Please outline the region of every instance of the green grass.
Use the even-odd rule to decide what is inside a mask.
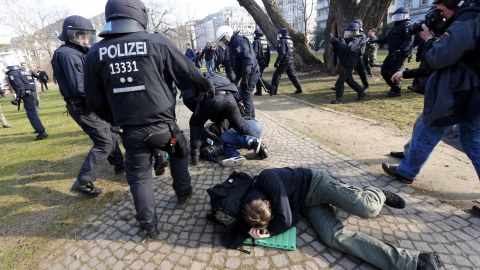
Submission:
[[[388,86],[380,75],[380,68],[374,68],[373,70],[375,77],[370,79],[371,89],[367,90],[367,96],[364,101],[358,102],[355,100],[357,96],[355,91],[345,84],[345,91],[343,99],[343,104],[330,104],[330,101],[335,98],[335,91],[331,90],[339,75],[334,75],[326,74],[319,70],[306,73],[299,73],[299,78],[305,93],[300,95],[292,94],[296,90],[285,73],[282,76],[278,92],[303,100],[307,101],[316,105],[329,108],[351,114],[376,120],[393,123],[399,127],[409,130],[414,121],[423,108],[423,96],[408,90],[407,86],[411,85],[412,80],[404,80],[402,88],[402,97],[389,98],[385,97],[389,90]],[[274,70],[273,64],[276,58],[276,54],[272,55],[271,63],[264,73],[264,77],[267,81],[271,80]],[[378,52],[377,62],[383,62],[387,54],[386,52]],[[405,64],[405,68],[417,68],[419,63],[413,61]],[[354,74],[354,79],[361,84],[360,78]],[[323,59],[322,54],[315,54],[321,59]]]
[[[15,106],[10,104],[11,96],[0,100],[3,112],[12,128],[0,130],[0,269],[27,269],[41,255],[49,254],[53,241],[64,239],[69,236],[72,229],[87,224],[86,217],[100,210],[107,202],[114,202],[123,197],[126,184],[124,176],[113,177],[113,166],[104,166],[97,183],[104,191],[100,198],[88,199],[72,195],[69,190],[92,144],[89,138],[71,118],[67,116],[64,102],[57,88],[53,87],[48,93],[41,95],[40,116],[49,136],[41,141],[34,141],[35,135],[22,106],[19,112]]]

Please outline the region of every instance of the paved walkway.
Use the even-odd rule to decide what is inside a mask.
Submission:
[[[54,253],[38,261],[35,268],[46,269],[254,269],[320,269],[329,267],[333,269],[376,269],[366,262],[325,246],[304,218],[297,226],[297,251],[290,251],[261,247],[245,247],[253,253],[249,255],[233,250],[227,250],[221,246],[219,236],[222,227],[210,223],[205,217],[209,208],[209,201],[206,189],[225,180],[233,169],[204,161],[200,165],[190,168],[194,187],[194,195],[185,210],[173,210],[175,198],[172,190],[169,170],[161,177],[156,179],[156,194],[160,236],[157,241],[143,241],[134,218],[135,212],[131,199],[114,204],[108,204],[102,214],[90,216],[86,225],[79,229]],[[286,127],[281,126],[263,112],[257,110],[257,119],[262,123],[264,130],[264,141],[268,147],[270,158],[263,160],[248,160],[244,166],[235,169],[254,175],[267,168],[286,167],[304,167],[326,171],[345,182],[359,186],[371,185],[402,194],[407,202],[407,207],[401,210],[384,208],[379,216],[367,221],[338,210],[339,216],[349,228],[369,234],[376,238],[396,246],[421,251],[437,251],[446,269],[480,269],[480,219],[444,203],[423,195],[408,186],[392,180],[387,176],[373,172],[356,161],[323,146],[303,135]],[[188,120],[191,113],[183,106],[177,106],[177,114],[181,128],[188,134]],[[245,151],[246,157],[254,159],[256,155]]]

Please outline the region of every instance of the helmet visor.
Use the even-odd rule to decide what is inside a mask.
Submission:
[[[347,30],[345,31],[344,32],[344,38],[348,38],[356,36],[359,34],[359,31]]]
[[[409,14],[407,13],[397,13],[392,16],[392,21],[397,22],[397,21],[401,21],[405,20],[409,18]]]
[[[75,44],[79,45],[88,49],[96,42],[96,31],[92,29],[76,28],[67,28],[67,34],[69,38],[69,41]]]

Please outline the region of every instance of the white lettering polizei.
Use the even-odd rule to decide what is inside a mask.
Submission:
[[[119,57],[131,56],[140,55],[148,55],[147,48],[147,42],[143,41],[144,42],[129,42],[123,43],[113,44],[107,47],[99,47],[99,57],[100,61],[104,60],[104,56],[108,56],[108,58],[113,59]]]

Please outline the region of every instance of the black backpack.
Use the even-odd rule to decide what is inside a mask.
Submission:
[[[206,190],[210,197],[211,211],[207,216],[207,219],[213,222],[227,226],[231,225],[233,226],[238,223],[241,218],[241,205],[244,199],[253,185],[254,181],[248,174],[233,172],[226,181]]]

